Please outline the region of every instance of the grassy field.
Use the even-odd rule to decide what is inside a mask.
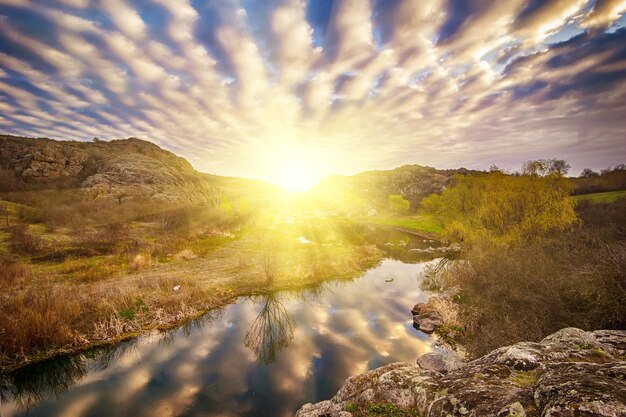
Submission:
[[[9,211],[9,227],[3,220],[0,229],[0,370],[8,370],[55,355],[119,341],[151,329],[167,329],[227,304],[240,296],[316,286],[326,280],[354,278],[381,260],[383,253],[372,244],[364,242],[344,220],[316,219],[287,220],[269,216],[250,222],[233,222],[231,214],[213,213],[207,208],[168,209],[155,213],[140,205],[90,203],[86,211],[82,205],[68,208],[68,212],[56,213],[39,204],[16,204],[0,201]],[[123,223],[108,223],[106,219],[123,219]]]
[[[616,201],[622,199],[626,198],[626,189],[621,191],[617,191],[597,193],[578,195],[572,197],[577,201],[586,200],[590,201],[594,203],[611,203]]]
[[[392,226],[436,237],[438,235],[442,232],[442,228],[440,224],[433,219],[432,217],[424,215],[417,215],[419,216],[403,217],[373,217],[363,218],[362,222],[370,224]]]

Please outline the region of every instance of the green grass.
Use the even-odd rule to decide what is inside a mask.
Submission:
[[[587,200],[593,203],[611,203],[617,201],[617,200],[626,198],[626,190],[620,190],[622,191],[617,191],[597,193],[579,195],[573,196],[574,200],[578,201]]]
[[[442,228],[440,224],[434,220],[431,216],[419,215],[420,216],[402,217],[373,217],[365,219],[366,222],[372,224],[394,226],[418,232],[428,233],[429,234],[438,235],[442,232]]]

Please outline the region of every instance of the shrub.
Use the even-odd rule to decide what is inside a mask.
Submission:
[[[444,226],[444,236],[471,244],[478,243],[490,246],[513,246],[537,240],[551,233],[570,229],[577,221],[573,201],[570,197],[570,186],[566,179],[556,176],[545,177],[531,176],[511,176],[496,172],[485,174],[454,176],[451,185],[440,195],[434,194],[422,200],[422,208],[436,217]]]
[[[10,248],[14,253],[30,255],[35,255],[40,247],[41,245],[41,240],[37,237],[31,234],[27,224],[19,223],[8,228],[9,233],[8,240]]]
[[[152,259],[150,255],[138,254],[136,254],[131,260],[129,266],[132,271],[136,271],[147,268],[148,267],[152,265]]]
[[[391,211],[400,214],[405,214],[409,211],[410,203],[409,201],[405,199],[400,195],[388,195],[388,206]]]

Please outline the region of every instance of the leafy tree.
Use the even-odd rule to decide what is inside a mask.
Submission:
[[[600,174],[596,172],[589,168],[584,168],[586,169],[583,169],[579,177],[582,178],[595,178],[600,177]]]
[[[422,200],[422,208],[437,218],[442,223],[446,237],[470,243],[486,243],[490,245],[512,246],[536,239],[556,230],[563,230],[572,226],[577,220],[570,194],[571,190],[568,181],[555,173],[548,176],[539,176],[536,167],[527,167],[525,163],[524,171],[529,174],[518,176],[511,176],[496,172],[452,177],[452,185],[439,195],[435,194]],[[548,168],[544,169],[540,162],[537,166],[547,174]]]
[[[409,201],[405,199],[400,195],[393,194],[388,196],[388,206],[391,211],[401,214],[407,213],[409,209],[410,205]]]

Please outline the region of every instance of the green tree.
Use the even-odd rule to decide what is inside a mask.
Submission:
[[[408,212],[410,206],[410,202],[402,197],[401,195],[388,195],[388,206],[390,210],[396,213],[400,214],[404,214]]]
[[[528,170],[526,175],[510,176],[497,172],[485,173],[453,177],[452,183],[441,195],[434,194],[424,199],[421,205],[422,209],[431,214],[443,224],[445,237],[469,243],[483,243],[494,245],[512,246],[536,239],[554,231],[567,229],[577,222],[573,201],[570,197],[571,191],[568,181],[558,174],[550,174],[544,177],[538,175],[536,170]],[[548,169],[540,168],[547,174]]]

